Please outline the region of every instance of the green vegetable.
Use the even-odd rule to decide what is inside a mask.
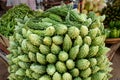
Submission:
[[[53,44],[54,43],[57,45],[61,45],[63,42],[63,37],[61,36],[56,36],[52,37]]]
[[[74,44],[74,46],[78,46],[77,45],[81,46],[83,43],[82,37],[80,36],[79,36],[75,39]]]
[[[74,80],[83,80],[79,77],[75,77],[77,78],[74,78]]]
[[[56,55],[55,55],[51,53],[46,56],[46,60],[50,63],[55,63],[57,59]]]
[[[87,34],[92,38],[90,39],[94,39],[97,35],[98,31],[98,28],[93,28],[95,29],[90,29],[89,33]]]
[[[50,45],[52,44],[52,40],[51,37],[45,37],[43,40],[43,42],[44,44],[49,46]]]
[[[72,41],[68,35],[66,34],[63,41],[63,50],[65,50],[67,52],[72,46]]]
[[[51,13],[49,14],[49,18],[50,18],[57,21],[62,22],[62,21],[61,17],[55,14]]]
[[[25,70],[21,68],[20,68],[14,73],[19,76],[24,76],[25,74]]]
[[[46,70],[49,75],[53,75],[55,73],[56,69],[54,65],[53,64],[49,64],[48,66],[47,64],[47,69]]]
[[[110,66],[111,66],[111,61],[110,63],[106,55],[106,54],[109,50],[109,48],[105,47],[105,42],[104,42],[106,37],[105,34],[103,22],[101,16],[96,16],[94,13],[82,14],[72,9],[74,7],[70,4],[68,5],[62,4],[62,5],[54,7],[50,9],[45,11],[39,16],[38,17],[39,13],[35,16],[32,18],[27,17],[27,16],[22,19],[15,19],[17,22],[14,30],[14,34],[10,37],[9,36],[10,44],[10,45],[8,49],[11,53],[7,55],[9,65],[8,70],[10,74],[8,77],[9,80],[107,80],[111,77],[110,73],[112,69]],[[62,19],[60,22],[60,18]],[[1,23],[0,26],[2,25]]]
[[[106,74],[102,72],[98,72],[92,75],[92,80],[97,80],[95,79],[99,80],[102,80]]]
[[[70,73],[73,77],[78,77],[80,72],[79,73],[79,69],[77,68],[75,68],[71,70]]]
[[[67,71],[66,65],[62,62],[58,61],[56,64],[56,69],[59,73],[63,73]]]
[[[86,77],[88,78],[84,78],[84,80],[92,80],[91,77]]]
[[[62,61],[66,61],[68,58],[68,53],[67,53],[64,51],[60,51],[59,55],[58,56],[59,60]]]
[[[97,66],[94,66],[90,69],[92,70],[92,74],[93,74],[99,71],[101,69]]]
[[[42,43],[39,36],[35,34],[30,34],[28,37],[30,41],[33,45],[38,46]]]
[[[72,80],[72,75],[71,74],[66,72],[67,73],[64,73],[62,77],[63,79],[64,80]]]
[[[46,72],[46,67],[42,65],[32,64],[30,67],[30,69],[36,73],[43,74]]]
[[[73,69],[75,66],[75,64],[73,60],[72,59],[68,59],[66,62],[66,67],[69,69]]]
[[[86,36],[84,39],[84,43],[89,44],[87,45],[91,45],[92,40],[91,39],[89,36]]]
[[[31,62],[32,61],[36,62],[36,54],[31,52],[30,53],[29,51],[28,56]]]
[[[92,67],[96,65],[97,63],[97,62],[96,58],[91,58],[89,59],[88,59],[90,63],[90,67]]]
[[[39,63],[44,65],[45,63],[46,65],[46,59],[45,55],[40,53],[36,53],[36,58]]]
[[[60,52],[61,48],[53,43],[52,42],[51,48],[51,52],[54,54],[58,54]]]
[[[56,30],[56,34],[61,35],[65,34],[67,31],[67,26],[63,24],[57,24],[55,28]]]
[[[26,73],[25,71],[27,77],[32,78],[32,75],[33,71],[29,69],[26,69]]]
[[[24,62],[30,62],[28,55],[24,55],[26,54],[18,56],[18,60],[19,59]]]
[[[28,6],[24,4],[20,4],[20,5],[15,6],[7,11],[4,15],[3,14],[0,20],[0,28],[1,26],[0,30],[1,34],[2,34],[7,37],[11,36],[12,34],[13,36],[15,25],[16,25],[18,21],[23,23],[27,21],[25,20],[28,20],[28,18],[24,18],[26,16],[30,17],[29,18],[35,16],[34,14],[35,12],[31,10]],[[41,14],[40,12],[39,14]]]
[[[70,49],[69,55],[70,59],[71,59],[75,60],[78,54],[79,50],[79,45],[75,46]]]
[[[60,80],[62,79],[62,78],[61,74],[57,72],[55,72],[52,78],[53,80],[57,80],[55,79]]]
[[[50,48],[48,46],[41,44],[39,48],[40,52],[43,54],[48,54],[50,52]]]
[[[79,29],[73,26],[69,28],[68,29],[68,34],[71,39],[74,39],[79,36],[80,31],[79,30]]]
[[[87,35],[88,34],[88,30],[87,26],[82,25],[80,28],[80,35],[83,37]]]
[[[18,63],[19,66],[23,69],[28,69],[30,65],[31,64],[27,63],[21,61],[21,62]]]
[[[40,76],[41,78],[41,75],[37,73],[33,72],[34,73],[31,73],[33,78],[38,79]]]
[[[106,47],[99,47],[99,50],[96,56],[105,55],[109,50],[110,52],[110,49]]]
[[[39,80],[51,80],[50,76],[46,75],[44,75],[40,77]]]
[[[34,52],[38,52],[39,50],[37,47],[33,45],[29,42],[27,42],[27,46],[28,50],[34,53]]]
[[[89,53],[89,46],[86,44],[84,44],[80,49],[77,57],[80,58],[85,58]]]
[[[86,78],[90,75],[91,75],[91,69],[89,68],[80,72],[80,76]]]
[[[104,43],[105,39],[105,37],[106,36],[102,35],[97,37],[92,41],[92,45],[100,46],[100,45]]]
[[[96,55],[98,53],[99,47],[100,46],[91,46],[90,49],[88,57],[92,57]]]
[[[49,26],[51,27],[46,28],[45,33],[46,36],[53,36],[56,30],[55,29],[53,26]]]
[[[85,70],[86,69],[90,66],[90,62],[86,59],[79,59],[76,63],[77,68],[81,70]]]

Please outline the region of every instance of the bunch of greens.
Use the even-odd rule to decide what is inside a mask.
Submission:
[[[22,19],[26,16],[30,17],[34,17],[36,14],[37,16],[41,13],[38,14],[38,11],[32,11],[28,6],[24,4],[20,4],[20,5],[15,6],[7,11],[0,19],[0,33],[7,37],[13,34],[13,30],[15,27],[16,23],[17,23],[15,19],[18,18]]]

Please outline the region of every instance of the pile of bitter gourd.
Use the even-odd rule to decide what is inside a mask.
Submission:
[[[104,41],[105,41],[104,28],[103,22],[104,18],[104,16],[95,16],[95,14],[91,12],[88,15],[79,13],[75,10],[73,10],[71,5],[62,5],[64,6],[59,6],[53,7],[49,9],[46,12],[45,10],[41,16],[42,17],[32,19],[25,17],[24,22],[20,22],[15,26],[14,33],[9,39],[10,39],[10,47],[8,48],[11,54],[7,55],[7,56],[9,60],[9,67],[8,69],[10,74],[8,78],[10,79],[8,80],[108,80],[111,76],[110,71],[111,73],[112,68],[110,67],[111,63],[108,59],[106,55],[106,54],[110,49],[106,47]]]

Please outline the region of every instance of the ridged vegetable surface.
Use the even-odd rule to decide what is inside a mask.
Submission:
[[[71,15],[66,17],[71,21],[67,24],[68,20],[64,19],[65,13],[64,15],[56,13],[56,15],[52,9],[57,8],[58,12],[59,10],[63,11],[63,6],[59,6],[57,7],[54,7],[42,13],[44,15],[37,19],[39,22],[43,22],[43,21],[51,24],[53,24],[43,28],[39,26],[39,28],[34,26],[30,27],[26,25],[30,22],[26,20],[24,23],[21,23],[15,27],[13,36],[10,37],[10,46],[8,49],[10,52],[10,54],[6,56],[9,60],[9,65],[10,65],[8,69],[10,74],[8,78],[10,79],[8,80],[105,80],[103,79],[108,80],[110,77],[110,72],[112,69],[110,66],[111,64],[107,58],[106,54],[110,49],[106,47],[105,47],[104,43],[105,37],[102,31],[103,31],[100,26],[98,26],[94,25],[94,27],[90,25],[93,24],[99,24],[101,25],[102,23],[99,17],[92,15],[92,16],[84,14],[84,15],[77,12],[74,12],[75,14],[71,16]],[[52,19],[48,19],[48,15],[46,15],[46,17],[44,13],[50,14],[47,12],[53,13],[54,18],[58,16],[60,16],[64,22],[62,22],[57,19],[53,19],[50,17]],[[78,16],[82,16],[82,19],[77,22],[79,23],[74,24],[72,23],[74,19],[77,20],[77,18],[76,17]],[[71,11],[70,7],[66,5],[66,10]],[[87,17],[89,16],[90,22],[89,24],[88,22]],[[38,21],[36,21],[35,17],[34,19],[34,23],[38,23]],[[19,26],[21,25],[20,24],[24,26],[20,27]],[[80,26],[76,26],[76,24],[78,25]],[[76,14],[78,15],[74,16]],[[65,4],[64,7],[65,9]],[[88,24],[83,24],[86,23]],[[22,37],[17,37],[20,36]]]

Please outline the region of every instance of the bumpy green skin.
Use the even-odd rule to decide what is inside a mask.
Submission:
[[[47,62],[51,63],[55,63],[57,59],[56,55],[55,55],[51,53],[47,55],[46,58]]]
[[[58,56],[59,60],[62,61],[66,61],[68,58],[68,53],[67,53],[64,51],[60,51],[59,55]]]
[[[93,28],[95,29],[90,29],[89,33],[88,34],[91,38],[92,39],[93,39],[97,36],[98,30],[100,28]]]
[[[79,36],[80,32],[78,28],[73,26],[69,28],[68,29],[68,34],[72,40],[73,39],[74,39]]]
[[[89,53],[89,45],[85,44],[83,44],[83,45],[80,49],[78,54],[78,58],[85,58]]]
[[[90,67],[92,67],[96,65],[97,65],[97,61],[96,58],[91,58],[89,59],[88,59],[90,63]]]
[[[75,77],[77,78],[74,78],[74,80],[83,80],[79,77]]]
[[[66,62],[66,65],[68,69],[73,69],[75,67],[75,63],[72,59],[68,59]]]
[[[92,74],[93,74],[99,71],[101,69],[97,66],[94,66],[90,69],[92,69]]]
[[[88,36],[87,35],[84,39],[84,43],[85,43],[89,45],[91,45],[92,39]]]
[[[75,68],[71,70],[70,73],[73,77],[78,77],[80,72],[79,73],[79,69],[77,68]]]
[[[50,45],[52,44],[52,38],[50,37],[45,37],[43,40],[43,42],[44,44],[49,46]]]
[[[36,54],[31,52],[30,53],[29,51],[28,56],[30,60],[31,61],[36,62]]]
[[[76,64],[76,67],[77,65],[78,69],[83,70],[87,69],[90,65],[90,62],[86,59],[79,59]]]
[[[30,67],[30,69],[36,73],[43,74],[46,72],[46,67],[42,65],[32,64]]]
[[[87,35],[88,34],[88,30],[87,26],[83,26],[83,24],[80,28],[80,35],[83,37]]]
[[[50,76],[48,75],[43,75],[43,76],[38,79],[40,80],[52,80]]]
[[[79,45],[72,47],[69,53],[69,55],[70,59],[71,59],[75,60],[78,54],[79,50]]]
[[[66,65],[62,62],[58,61],[56,64],[56,69],[59,73],[63,73],[67,71]]]
[[[56,30],[56,34],[59,35],[63,35],[67,32],[67,28],[68,29],[66,25],[62,24],[57,24],[55,28]]]
[[[62,19],[62,23],[59,18],[58,20],[57,17],[53,19],[55,16],[51,18],[47,18],[50,14],[49,10],[44,12],[42,16],[42,17],[35,19],[37,18],[26,20],[25,21],[25,22],[21,24],[21,22],[17,22],[18,24],[15,29],[15,33],[10,38],[10,47],[7,49],[10,50],[10,54],[7,56],[9,60],[9,66],[8,70],[10,74],[8,78],[10,79],[8,80],[107,80],[112,76],[108,73],[110,73],[112,69],[113,68],[109,67],[111,64],[107,58],[106,53],[107,53],[109,49],[105,47],[105,35],[103,34],[104,30],[104,28],[102,20],[98,17],[94,15],[90,15],[90,13],[88,17],[84,14],[79,14],[79,13],[75,11],[74,14],[69,14],[71,10],[69,6],[64,5],[64,7],[56,7],[57,11],[59,12],[65,11],[65,15],[64,13],[60,13]],[[29,20],[35,24],[38,24],[34,26],[32,27],[28,27],[31,25],[28,25]],[[65,7],[66,11],[62,9]],[[74,17],[78,15],[78,18]],[[53,10],[52,8],[50,11]],[[56,14],[58,13],[53,13]],[[75,21],[78,20],[80,21]]]
[[[21,62],[18,63],[18,64],[21,68],[25,69],[29,68],[30,64],[26,63],[21,61]]]
[[[57,72],[55,72],[52,78],[54,80],[61,80],[62,78],[61,74]]]
[[[91,46],[90,49],[88,57],[93,57],[98,54],[99,46]]]
[[[70,37],[66,34],[64,38],[63,45],[63,50],[67,52],[68,51],[69,51],[72,46],[72,41]]]
[[[48,74],[51,75],[53,75],[56,70],[55,66],[53,64],[49,64],[47,67],[47,69],[46,69]]]
[[[63,37],[61,36],[56,36],[52,37],[53,44],[54,43],[57,45],[61,45],[63,42]]]
[[[28,37],[31,43],[34,45],[38,46],[42,43],[39,36],[35,34],[30,34]]]
[[[88,69],[81,71],[80,74],[81,77],[86,78],[90,75],[91,75],[91,69],[89,67]]]
[[[62,79],[65,80],[72,80],[72,75],[69,73],[67,72],[63,74]]]
[[[48,54],[50,52],[50,48],[48,46],[41,44],[39,48],[40,52],[43,54]]]
[[[45,63],[46,65],[46,59],[44,58],[46,58],[44,54],[38,53],[36,53],[36,58],[38,63],[39,61],[39,63],[44,65]]]
[[[83,43],[82,37],[80,36],[79,36],[75,39],[74,44],[74,46],[78,46],[77,45],[81,46]]]
[[[45,31],[45,35],[48,36],[53,36],[55,32],[55,28],[52,26],[48,27]]]
[[[57,45],[56,45],[53,43],[51,47],[51,52],[54,54],[58,54],[61,50],[61,48]]]

